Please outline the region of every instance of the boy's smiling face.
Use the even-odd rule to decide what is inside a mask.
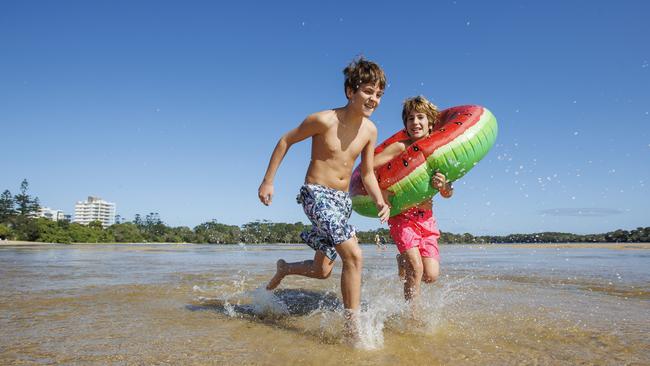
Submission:
[[[380,103],[384,90],[380,88],[379,82],[374,83],[363,83],[355,92],[348,88],[347,93],[350,105],[360,112],[366,118],[370,117]]]
[[[425,113],[413,111],[408,114],[406,121],[406,127],[407,133],[412,140],[415,141],[425,137],[429,135],[430,131],[430,124],[427,116]]]

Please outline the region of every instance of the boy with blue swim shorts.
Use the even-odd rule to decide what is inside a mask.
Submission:
[[[360,154],[363,185],[378,207],[380,221],[387,221],[389,209],[382,196],[373,170],[374,148],[378,130],[369,118],[379,104],[386,85],[385,73],[376,63],[360,58],[344,69],[345,80],[344,87],[347,103],[344,107],[326,110],[309,115],[301,124],[281,137],[273,152],[265,175],[258,191],[258,197],[263,204],[270,206],[274,192],[273,181],[277,170],[288,149],[294,144],[308,138],[312,141],[311,159],[305,178],[305,184],[300,190],[298,200],[312,224],[312,230],[302,234],[303,241],[315,250],[314,260],[288,263],[281,259],[277,261],[276,273],[267,286],[268,291],[276,288],[286,275],[298,275],[321,279],[329,278],[336,257],[340,256],[343,263],[341,286],[343,302],[346,312],[346,332],[355,339],[358,335],[355,316],[360,304],[362,256],[353,228],[347,223],[351,213],[351,205],[348,188],[355,160]]]
[[[348,222],[352,212],[351,198],[347,192],[332,189],[324,186],[312,184],[306,184],[301,187],[300,192],[297,197],[297,202],[303,206],[303,209],[312,224],[312,230],[301,233],[301,237],[305,243],[315,250],[324,252],[325,256],[331,260],[335,260],[337,256],[335,246],[351,238],[355,235],[355,230]]]

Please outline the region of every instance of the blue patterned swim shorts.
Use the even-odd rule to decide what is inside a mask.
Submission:
[[[312,224],[312,230],[301,233],[301,237],[305,243],[315,250],[324,252],[327,257],[331,260],[336,259],[337,255],[335,246],[349,239],[355,235],[355,231],[354,227],[348,224],[352,209],[351,199],[348,193],[323,186],[314,184],[306,184],[301,187],[300,192],[297,197],[297,202],[302,205],[305,213]]]

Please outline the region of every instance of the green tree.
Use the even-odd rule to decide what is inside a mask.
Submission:
[[[115,224],[108,228],[108,231],[111,232],[116,242],[125,243],[139,243],[143,242],[144,238],[141,233],[138,227],[134,223],[126,222],[128,223]]]
[[[15,203],[12,195],[9,190],[5,190],[0,197],[0,223],[8,223],[15,214],[15,207],[14,209]]]
[[[143,222],[141,218],[140,214],[136,214],[134,220],[134,224],[139,227],[143,226]]]
[[[147,240],[151,242],[162,242],[166,241],[165,236],[169,228],[168,228],[160,218],[158,213],[154,212],[150,212],[145,218],[142,227],[144,233]]]
[[[172,238],[171,236],[167,241],[169,242],[188,243],[196,242],[197,237],[193,231],[188,227],[177,227],[173,228],[169,234],[173,235],[174,240],[168,240]]]
[[[14,227],[15,235],[18,240],[29,241],[38,241],[40,236],[40,232],[37,220],[24,216],[20,216],[16,218],[16,222]]]
[[[11,229],[7,226],[3,224],[0,224],[0,239],[5,240],[11,238],[12,233]]]
[[[24,217],[28,217],[34,215],[38,211],[40,207],[39,203],[38,198],[33,198],[27,193],[29,186],[28,180],[24,179],[21,184],[20,193],[14,197],[14,201],[16,205],[18,215]]]
[[[194,232],[196,235],[196,242],[200,243],[221,244],[234,244],[240,242],[242,234],[239,226],[221,224],[213,220],[213,221],[200,224],[194,228]]]
[[[99,230],[103,229],[103,227],[102,222],[98,220],[94,220],[94,221],[88,223],[87,227],[92,229]]]
[[[61,225],[57,222],[44,218],[38,218],[38,219],[31,220],[35,222],[38,229],[39,233],[38,241],[52,243],[70,243],[71,239],[69,234],[65,226]]]

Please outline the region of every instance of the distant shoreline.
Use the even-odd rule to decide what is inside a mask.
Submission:
[[[650,250],[650,243],[609,243],[605,242],[603,243],[508,243],[491,244],[479,243],[455,244],[441,244],[441,246],[450,246],[463,245],[482,249],[487,248],[548,248],[566,249],[577,248],[599,248],[623,250]],[[40,246],[63,245],[140,245],[144,246],[149,245],[239,245],[237,244],[220,244],[198,243],[164,243],[160,242],[142,243],[71,243],[67,244],[39,242],[2,240],[0,246]],[[250,244],[244,244],[248,246],[265,245],[304,245],[301,243],[285,243],[263,244]],[[361,243],[364,245],[373,246],[376,244],[368,243]]]
[[[530,243],[486,244],[466,244],[470,246],[505,248],[549,248],[567,249],[576,248],[593,248],[616,249],[627,249],[650,250],[650,243],[608,243],[603,243]],[[452,245],[458,245],[457,243]],[[464,243],[459,245],[465,245]]]

